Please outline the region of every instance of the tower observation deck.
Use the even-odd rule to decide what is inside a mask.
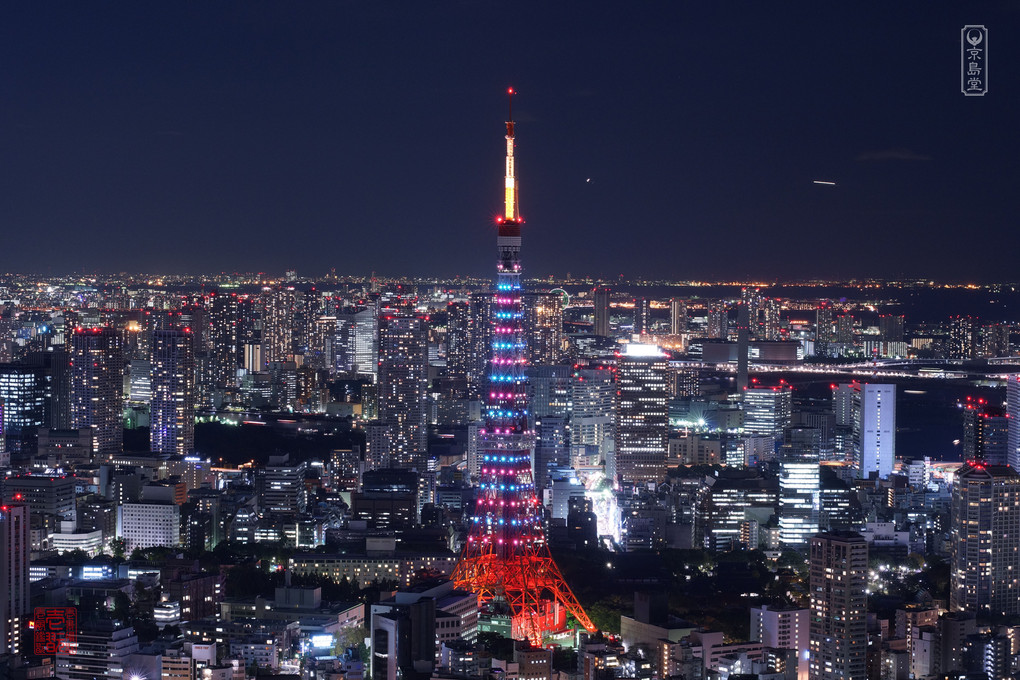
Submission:
[[[588,632],[596,629],[565,581],[550,552],[544,535],[542,510],[532,478],[531,451],[536,437],[531,425],[526,385],[527,339],[523,319],[520,254],[522,220],[518,212],[518,195],[514,161],[513,88],[508,91],[511,99],[510,117],[506,124],[506,162],[504,212],[497,220],[497,278],[491,306],[493,330],[484,428],[480,432],[480,480],[467,541],[452,578],[458,587],[477,593],[481,604],[492,612],[502,608],[512,617],[512,637],[540,645],[545,635],[565,629],[568,611]]]

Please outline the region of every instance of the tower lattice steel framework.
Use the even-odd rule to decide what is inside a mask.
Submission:
[[[519,217],[514,162],[514,125],[512,117],[512,90],[508,90],[511,100],[506,130],[505,214],[498,219],[498,256],[496,289],[492,301],[492,353],[489,368],[489,389],[484,428],[481,432],[480,484],[468,538],[453,577],[457,586],[477,593],[482,604],[489,607],[503,601],[512,617],[512,636],[539,645],[546,633],[565,629],[567,610],[588,632],[596,629],[565,581],[549,550],[542,524],[542,511],[533,483],[530,451],[536,438],[530,424],[525,371],[527,360],[519,253],[523,220]]]

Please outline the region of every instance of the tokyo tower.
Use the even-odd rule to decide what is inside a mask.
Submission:
[[[509,119],[506,124],[505,210],[498,222],[498,256],[496,289],[492,299],[492,354],[489,367],[489,389],[484,428],[480,433],[480,482],[467,542],[452,577],[457,587],[477,593],[481,604],[491,608],[502,603],[512,616],[512,637],[540,645],[545,634],[565,629],[568,610],[588,632],[596,629],[565,581],[549,551],[542,524],[542,508],[536,496],[531,467],[531,451],[535,436],[530,424],[525,372],[527,340],[523,322],[520,252],[522,220],[519,215],[514,160],[514,130],[511,87]]]

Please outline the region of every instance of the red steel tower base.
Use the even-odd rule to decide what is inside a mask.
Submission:
[[[503,602],[512,616],[512,637],[540,645],[545,634],[565,630],[567,611],[585,628],[593,632],[595,628],[563,578],[550,553],[542,525],[542,510],[534,489],[530,455],[535,437],[531,429],[526,386],[527,337],[524,329],[519,255],[522,222],[517,211],[517,191],[514,163],[514,126],[511,115],[506,127],[505,214],[499,219],[497,281],[491,304],[493,329],[485,428],[481,432],[480,483],[467,543],[452,578],[458,587],[477,593],[481,604],[492,607]]]

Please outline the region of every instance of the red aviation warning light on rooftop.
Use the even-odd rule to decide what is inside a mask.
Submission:
[[[521,239],[514,160],[514,138],[512,117],[507,123],[505,210],[498,231],[498,256],[496,290],[491,300],[494,325],[485,424],[480,433],[481,464],[478,490],[467,541],[452,578],[457,586],[474,592],[490,613],[504,607],[512,617],[512,636],[540,646],[545,634],[565,629],[568,610],[589,632],[596,629],[565,581],[551,555],[544,535],[542,511],[534,486],[531,467],[531,450],[536,437],[531,425],[526,385],[527,339],[523,321],[520,252]]]

